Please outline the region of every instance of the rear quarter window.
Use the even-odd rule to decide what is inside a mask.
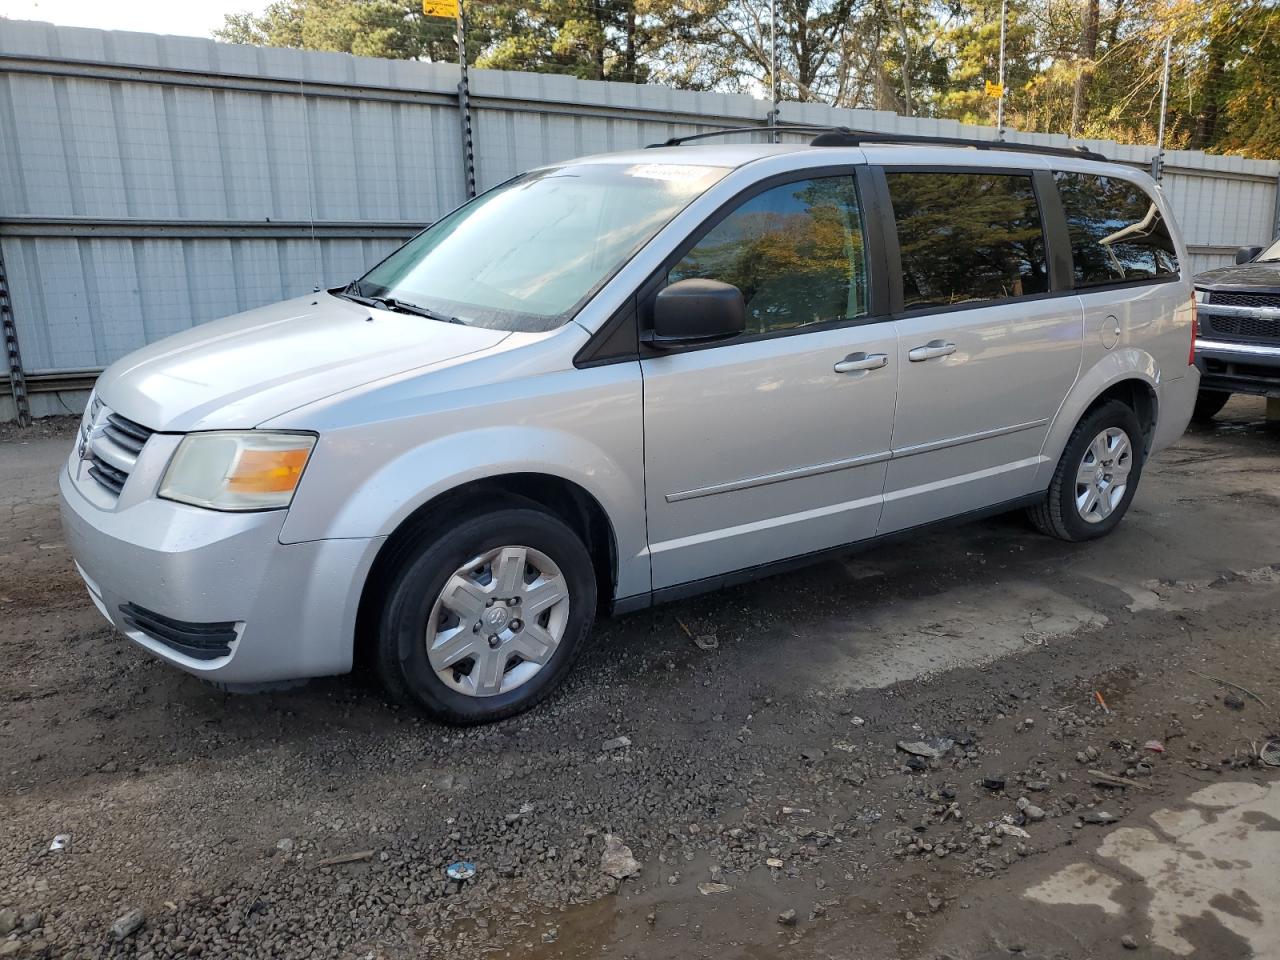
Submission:
[[[1155,202],[1140,185],[1127,180],[1091,174],[1056,172],[1055,177],[1067,223],[1072,255],[1075,287],[1087,287],[1113,283],[1160,279],[1179,275],[1179,265],[1171,234]]]

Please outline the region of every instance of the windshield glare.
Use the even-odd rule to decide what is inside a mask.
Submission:
[[[659,163],[651,164],[579,164],[534,171],[486,193],[437,222],[371,270],[359,283],[359,293],[369,297],[390,298],[419,305],[469,324],[497,329],[536,332],[553,329],[567,321],[621,266],[683,208],[729,171],[716,167]]]

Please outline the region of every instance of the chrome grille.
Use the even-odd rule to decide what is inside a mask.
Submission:
[[[154,431],[111,411],[95,398],[82,426],[79,444],[80,458],[87,462],[87,472],[97,483],[116,497],[120,495],[136,463],[137,458]]]
[[[1280,308],[1280,294],[1270,293],[1252,293],[1213,291],[1209,293],[1207,302],[1217,305],[1255,307],[1265,307]]]
[[[135,457],[140,452],[153,431],[115,413],[107,415],[103,433],[119,446],[133,453]]]
[[[128,477],[127,473],[100,462],[91,462],[88,468],[88,472],[98,483],[118,496],[122,492],[124,484]]]
[[[1201,314],[1206,335],[1214,335],[1222,337],[1266,341],[1280,340],[1280,318],[1274,318],[1258,316],[1218,315],[1206,311]]]

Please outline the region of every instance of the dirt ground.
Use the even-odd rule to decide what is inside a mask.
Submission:
[[[565,689],[531,714],[490,727],[454,731],[389,707],[366,681],[337,677],[271,695],[229,696],[154,661],[108,629],[88,600],[60,539],[53,479],[75,428],[63,420],[0,436],[0,957],[204,957],[849,958],[855,960],[1150,957],[1280,958],[1280,769],[1262,765],[1256,754],[1280,729],[1280,428],[1264,424],[1262,403],[1246,397],[1149,464],[1131,514],[1110,539],[1081,546],[1038,537],[1018,516],[996,519],[603,624]],[[451,860],[474,861],[477,876],[461,887],[444,875]],[[135,907],[144,921],[117,939],[111,925]]]

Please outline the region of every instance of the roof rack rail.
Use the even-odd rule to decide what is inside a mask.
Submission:
[[[895,133],[876,131],[851,130],[847,128],[832,128],[811,140],[811,146],[857,146],[865,144],[901,144],[938,145],[1050,155],[1102,161],[1107,161],[1107,157],[1082,145],[1062,147],[995,140]]]
[[[1107,157],[1082,145],[1060,147],[1008,141],[898,133],[852,129],[847,127],[817,124],[787,123],[774,126],[762,125],[727,127],[717,130],[671,138],[660,143],[649,144],[648,148],[668,147],[719,136],[776,132],[805,133],[818,133],[810,142],[810,146],[859,146],[864,144],[953,146],[987,150],[998,150],[1103,161],[1108,161]]]
[[[718,130],[671,138],[660,143],[649,144],[646,148],[656,148],[680,145],[684,143],[718,136],[742,134],[780,132],[780,133],[847,132],[847,128],[815,124],[788,123],[771,126],[761,125],[726,127]]]

